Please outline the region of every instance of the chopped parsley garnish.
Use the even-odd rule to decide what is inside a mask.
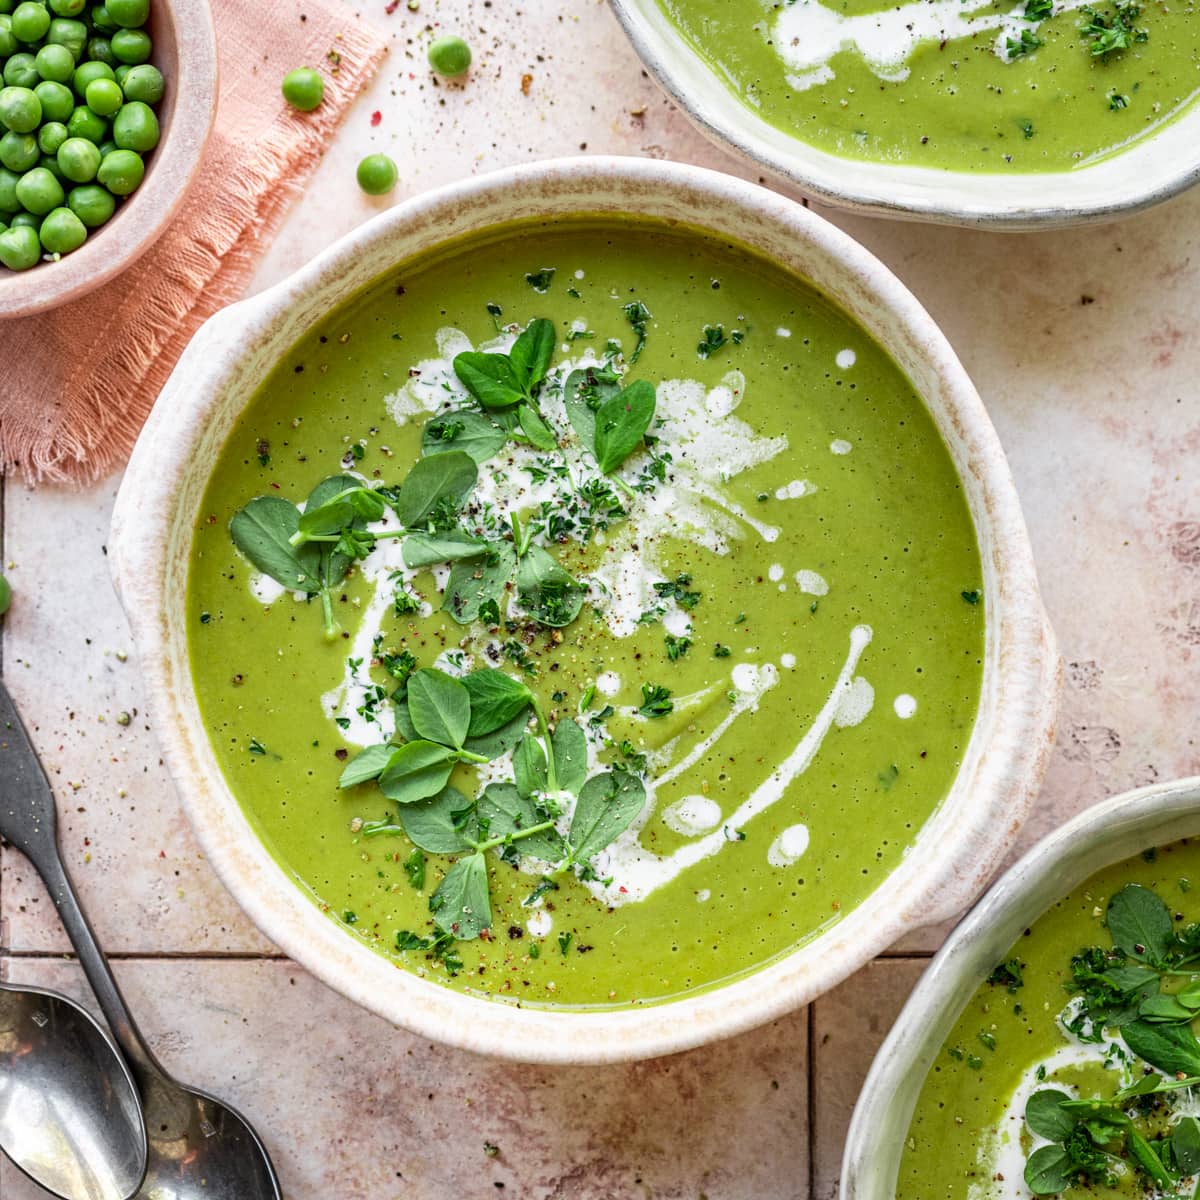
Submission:
[[[1090,52],[1093,57],[1101,57],[1128,49],[1134,44],[1148,41],[1148,31],[1136,27],[1135,23],[1142,14],[1142,7],[1136,3],[1117,3],[1113,10],[1102,11],[1086,5],[1082,10],[1086,18],[1080,28],[1083,35],[1091,40]]]
[[[694,608],[701,598],[701,592],[691,590],[692,576],[686,573],[681,573],[672,580],[656,582],[652,586],[656,593],[665,599],[673,599],[678,606],[686,610],[690,610]]]
[[[679,636],[667,634],[665,640],[667,654],[669,661],[676,661],[687,653],[692,644],[692,640],[686,636]]]
[[[631,365],[636,363],[644,348],[647,338],[647,326],[652,314],[641,300],[636,300],[624,305],[624,312],[637,338],[637,342],[629,361]]]
[[[548,293],[557,269],[544,267],[535,272],[527,273],[525,277],[526,282],[539,294]]]
[[[1043,45],[1043,41],[1028,29],[1022,29],[1019,38],[1007,37],[1006,46],[1008,60],[1011,61],[1031,53]]]
[[[670,714],[674,708],[670,690],[663,686],[655,684],[643,684],[641,689],[642,697],[642,703],[637,710],[640,714],[648,718],[660,718]]]

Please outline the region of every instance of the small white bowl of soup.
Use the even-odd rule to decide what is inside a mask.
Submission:
[[[1020,1197],[1059,1194],[1070,1200],[1096,1195],[1192,1194],[1200,1178],[1194,1086],[1200,1071],[1200,1046],[1195,1036],[1200,993],[1200,777],[1132,791],[1090,808],[1044,839],[1005,874],[955,930],[921,979],[875,1059],[857,1104],[848,1135],[840,1186],[842,1200],[895,1200]]]
[[[811,1000],[911,929],[961,911],[1000,863],[1035,795],[1051,738],[1059,668],[1009,470],[977,394],[931,318],[877,259],[803,207],[757,186],[680,164],[592,157],[520,168],[457,184],[384,213],[276,287],[211,319],[183,357],[132,458],[113,520],[114,573],[139,646],[163,749],[208,858],[263,933],[330,985],[401,1026],[479,1052],[547,1062],[601,1062],[667,1053],[746,1029]]]
[[[730,3],[725,0],[612,0],[612,5],[645,66],[702,131],[778,178],[827,203],[869,214],[1007,229],[1029,229],[1102,220],[1144,209],[1185,189],[1199,176],[1200,33],[1191,8],[1158,1],[1091,5],[1078,0],[1019,0],[1002,6],[973,0],[905,0],[889,6],[793,0],[782,3]]]

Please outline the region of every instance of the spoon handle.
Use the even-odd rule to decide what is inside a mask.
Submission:
[[[140,1086],[164,1075],[133,1021],[104,954],[87,919],[66,870],[58,845],[55,801],[47,777],[7,688],[0,680],[0,836],[24,853],[42,878],[107,1021]]]

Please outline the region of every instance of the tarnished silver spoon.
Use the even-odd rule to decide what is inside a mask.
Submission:
[[[47,990],[0,983],[0,1148],[30,1178],[61,1200],[128,1200],[138,1191],[147,1167],[147,1140],[139,1096],[127,1067],[93,1017],[73,1001]]]
[[[149,1166],[139,1196],[146,1200],[280,1200],[281,1190],[267,1151],[247,1121],[231,1107],[204,1092],[179,1084],[161,1068],[137,1029],[70,882],[57,845],[56,811],[52,791],[7,689],[0,682],[0,835],[25,854],[44,881],[100,1006],[138,1086],[144,1108],[149,1148]]]

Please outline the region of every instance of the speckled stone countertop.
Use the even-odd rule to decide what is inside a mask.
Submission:
[[[339,998],[273,951],[236,909],[195,847],[147,726],[126,627],[108,580],[104,546],[115,481],[83,494],[25,490],[10,481],[3,492],[3,555],[17,598],[3,628],[3,669],[57,788],[64,845],[75,879],[149,1039],[170,1070],[231,1100],[254,1121],[273,1151],[289,1200],[439,1200],[443,1198],[765,1200],[835,1194],[845,1123],[871,1056],[944,930],[913,937],[807,1010],[724,1044],[664,1060],[589,1071],[498,1064],[412,1038]],[[1059,740],[1025,844],[1099,798],[1153,781],[1200,772],[1200,394],[1200,189],[1129,222],[1061,234],[997,235],[831,216],[890,264],[939,320],[980,388],[1010,458],[1067,668]],[[646,77],[603,0],[537,0],[525,7],[482,0],[421,0],[419,11],[374,0],[358,15],[392,34],[391,58],[350,118],[256,276],[255,289],[271,284],[384,205],[357,192],[353,167],[365,152],[387,150],[402,166],[398,197],[498,166],[569,153],[623,153],[685,160],[755,177],[693,131]],[[45,895],[18,854],[0,857],[0,973],[84,994]],[[423,58],[430,28],[463,33],[477,53],[466,85],[435,84]],[[41,1193],[0,1165],[1,1200],[32,1200]],[[261,69],[281,76],[292,64],[264,51]]]

